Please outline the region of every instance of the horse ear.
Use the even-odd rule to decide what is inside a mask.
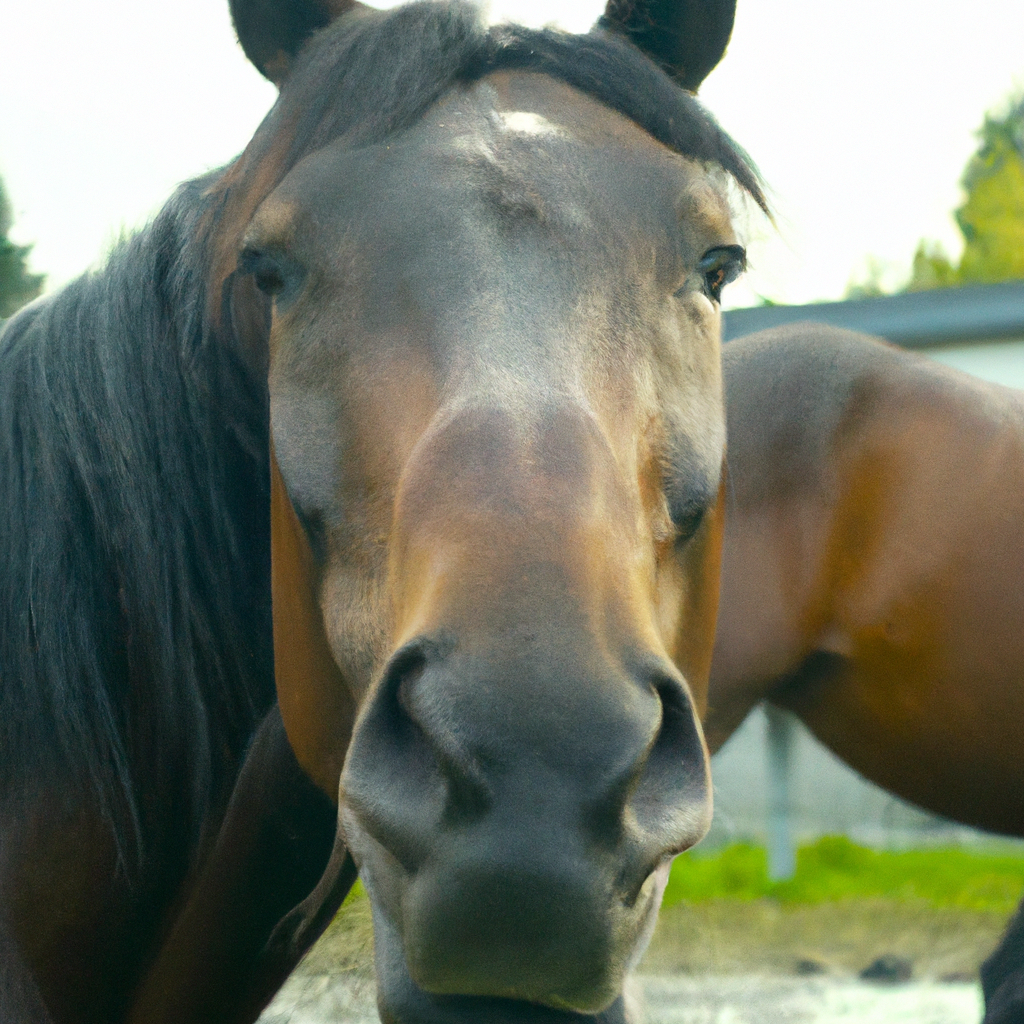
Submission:
[[[685,89],[695,93],[708,74],[722,58],[731,34],[735,13],[735,0],[609,0],[597,26],[624,35],[660,66]]]
[[[229,0],[230,11],[238,38],[248,58],[264,76],[280,86],[287,75],[294,58],[310,36],[350,9],[359,5],[353,0]]]

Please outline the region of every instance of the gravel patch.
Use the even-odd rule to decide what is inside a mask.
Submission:
[[[643,1010],[636,1024],[980,1024],[983,1001],[977,981],[978,966],[999,939],[1006,915],[930,907],[920,903],[862,900],[818,906],[785,907],[769,900],[676,907],[663,912],[653,944],[631,984],[631,1001]],[[351,902],[317,943],[260,1018],[260,1024],[379,1024],[373,975],[372,930],[368,901],[363,898]]]
[[[642,1024],[979,1024],[983,1004],[977,983],[913,982],[896,986],[881,986],[851,980],[778,978],[752,976],[695,978],[662,976],[639,976],[634,983],[634,993],[642,1010]],[[373,980],[364,976],[294,975],[260,1018],[260,1024],[378,1024]]]
[[[259,1018],[258,1024],[380,1024],[376,1008],[376,991],[373,977],[293,974]]]
[[[810,980],[755,977],[706,978],[648,977],[639,978],[647,1024],[905,1024],[979,1024],[983,1002],[978,984],[922,982],[886,988],[861,982],[826,979]]]

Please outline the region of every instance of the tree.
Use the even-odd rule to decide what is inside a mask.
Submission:
[[[922,240],[918,245],[913,258],[911,278],[906,288],[907,291],[917,291],[954,286],[959,284],[958,267],[954,265],[941,244],[937,242],[929,242]]]
[[[964,249],[958,264],[954,265],[939,243],[920,242],[915,254],[911,279],[906,290],[914,291],[947,286],[1024,279],[1024,100],[1024,96],[1010,105],[1004,117],[987,115],[979,132],[980,147],[968,162],[961,180],[966,196],[965,201],[954,213],[964,240]]]
[[[2,180],[0,180],[0,319],[11,316],[18,308],[39,294],[43,286],[44,275],[28,273],[26,262],[31,246],[17,246],[7,238],[12,222],[12,212]]]
[[[966,168],[963,181],[968,200],[956,212],[957,221],[965,240],[965,248],[957,271],[962,282],[991,282],[1024,277],[1024,96],[1003,119],[987,117],[981,131],[982,145]]]

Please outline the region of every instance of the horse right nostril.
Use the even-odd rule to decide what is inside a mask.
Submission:
[[[377,690],[371,696],[354,733],[341,782],[341,796],[346,809],[354,814],[359,826],[397,858],[407,870],[414,871],[427,851],[429,837],[439,826],[462,824],[488,811],[492,794],[471,747],[452,687],[446,684],[446,666],[455,643],[439,639],[420,638],[405,645],[392,657]]]
[[[370,696],[353,734],[341,779],[340,799],[347,816],[353,816],[360,829],[383,847],[410,872],[416,869],[425,853],[425,842],[443,813],[443,781],[433,747],[409,709],[408,691],[427,671],[434,651],[426,641],[414,641],[394,654],[376,690]]]
[[[620,859],[615,888],[626,906],[632,906],[641,895],[646,879],[670,858],[696,844],[705,834],[710,823],[711,803],[707,753],[689,694],[682,680],[658,666],[640,671],[632,685],[657,700],[649,700],[647,742],[634,750],[630,761],[623,764],[608,787],[591,795],[585,820],[592,841],[604,850],[613,850]]]
[[[398,700],[401,707],[429,747],[446,788],[446,798],[442,823],[449,825],[463,824],[487,811],[492,802],[493,794],[476,755],[453,687],[447,684],[445,662],[437,657],[430,663],[421,655],[405,673],[398,687]]]

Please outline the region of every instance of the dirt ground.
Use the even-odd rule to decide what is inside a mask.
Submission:
[[[768,899],[749,902],[714,902],[695,906],[679,905],[662,912],[656,936],[641,966],[641,971],[658,974],[717,975],[760,974],[782,976],[821,974],[852,978],[881,957],[896,956],[909,962],[912,977],[919,980],[974,981],[982,961],[996,945],[1007,922],[1006,914],[936,907],[923,903],[860,899],[813,906],[784,906]]]
[[[639,1019],[649,1024],[977,1024],[982,1013],[977,968],[997,942],[1006,921],[1003,915],[884,900],[860,900],[817,906],[784,906],[768,899],[749,903],[729,902],[677,906],[663,912],[654,941],[631,988]],[[371,924],[367,900],[357,900],[337,919],[260,1020],[262,1024],[369,1024],[375,1023]],[[900,982],[870,983],[857,979],[861,971],[882,957],[898,957],[911,977]]]
[[[662,911],[656,935],[639,971],[660,975],[719,976],[759,974],[772,976],[821,975],[852,978],[880,957],[893,955],[909,960],[913,978],[920,980],[974,981],[981,962],[995,946],[1006,923],[1006,915],[885,900],[858,900],[813,906],[786,906],[767,899],[747,903],[726,901],[697,905],[679,905]],[[372,975],[372,928],[368,901],[360,899],[349,905],[300,965],[299,973],[310,975]]]

